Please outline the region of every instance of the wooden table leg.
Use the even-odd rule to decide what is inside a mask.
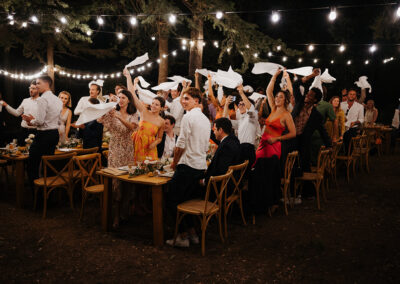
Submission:
[[[16,204],[18,208],[22,208],[23,207],[24,199],[23,197],[24,193],[24,182],[25,178],[24,171],[24,161],[22,160],[15,160],[16,174]]]
[[[163,207],[162,209],[163,201],[162,203],[163,197],[162,186],[153,186],[152,189],[153,211],[153,241],[155,246],[161,246],[164,244],[163,225]]]
[[[385,144],[385,152],[387,155],[390,154],[390,150],[391,138],[391,132],[387,131],[386,130],[385,137],[385,141],[386,139]]]
[[[102,204],[103,202],[102,215],[102,225],[103,231],[109,231],[111,230],[112,220],[112,179],[105,176],[104,177],[104,188],[103,197]]]

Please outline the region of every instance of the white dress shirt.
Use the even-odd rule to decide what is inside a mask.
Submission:
[[[90,104],[89,101],[90,96],[85,96],[81,97],[74,111],[75,116],[76,115],[80,115],[86,107]]]
[[[30,123],[36,126],[38,130],[47,130],[58,129],[59,120],[63,105],[62,101],[49,90],[43,93],[37,102],[38,110],[37,116]]]
[[[38,113],[38,101],[40,97],[34,99],[31,97],[27,98],[25,98],[17,109],[15,109],[8,105],[6,106],[6,110],[11,114],[14,116],[18,117],[22,115],[22,114],[27,115],[31,115],[36,118]],[[22,120],[21,125],[21,127],[26,128],[31,128],[35,130],[36,126],[29,126],[25,120]]]
[[[171,138],[167,133],[166,136],[164,147],[164,151],[162,157],[163,158],[169,158],[173,156],[175,145],[175,140],[176,136],[174,134]]]
[[[184,114],[184,110],[180,102],[180,96],[174,99],[173,100],[170,107],[170,112],[169,112],[175,119],[176,120],[175,127],[180,128],[181,124],[181,121]]]
[[[355,101],[354,102],[350,109],[349,109],[347,100],[346,102],[342,102],[340,105],[341,110],[342,109],[346,116],[346,121],[345,123],[346,129],[349,129],[352,122],[360,121],[361,125],[364,121],[364,106],[359,103]]]
[[[178,163],[179,164],[184,164],[195,169],[204,170],[207,168],[206,159],[207,153],[209,146],[209,141],[211,130],[211,125],[209,120],[202,112],[200,108],[196,107],[191,110],[186,112],[182,119],[180,133],[176,145],[177,148],[185,149]]]
[[[257,137],[261,135],[261,129],[258,120],[258,114],[253,105],[251,105],[250,109],[243,114],[241,114],[239,110],[236,113],[236,120],[231,120],[233,128],[237,131],[237,135],[239,140],[241,144],[244,143],[248,143],[254,145],[256,141]]]

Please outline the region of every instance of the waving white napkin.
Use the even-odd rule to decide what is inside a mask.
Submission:
[[[234,89],[244,82],[241,75],[233,70],[230,66],[227,72],[219,69],[213,79],[219,85]]]
[[[323,73],[322,72],[321,79],[322,83],[333,83],[331,82],[336,81],[336,78],[335,78],[329,74],[328,69],[327,67]]]
[[[368,81],[367,82],[368,77],[366,76],[362,76],[360,77],[359,77],[358,81],[354,82],[359,88],[364,89],[369,89],[369,93],[373,92],[372,91],[372,88]]]
[[[148,53],[145,53],[144,55],[137,57],[127,65],[125,66],[126,68],[131,67],[145,63],[148,59],[149,61]]]
[[[400,109],[396,109],[394,115],[394,116],[392,120],[392,126],[396,128],[397,129],[398,129],[400,125],[399,110]]]
[[[262,98],[265,98],[266,96],[261,94],[257,92],[255,92],[250,96],[248,97],[253,100],[255,103],[258,99]]]
[[[302,76],[307,76],[311,74],[312,74],[313,68],[312,66],[304,66],[306,67],[302,67],[291,69],[287,69],[286,72]]]
[[[191,85],[192,81],[183,77],[178,75],[173,75],[175,76],[169,77],[167,78],[169,79],[176,82],[181,83],[185,81],[190,83]]]
[[[204,69],[197,69],[194,71],[206,77],[209,75],[207,74],[211,74],[211,76],[213,76],[217,73],[216,72],[208,70],[209,69],[202,68]]]
[[[99,80],[95,80],[91,81],[88,85],[90,89],[91,84],[92,85],[93,84],[97,85],[101,87],[103,87],[104,80],[98,79]]]
[[[84,109],[80,115],[78,121],[77,119],[76,125],[81,125],[88,122],[92,121],[101,117],[113,109],[118,104],[115,102],[109,102],[111,103],[95,104],[88,104],[88,106]]]
[[[164,82],[160,84],[157,86],[150,88],[153,90],[159,90],[168,91],[175,88],[179,85],[179,82],[171,81],[173,82]]]
[[[314,80],[309,89],[316,88],[320,89],[323,94],[322,82],[321,77],[321,75],[319,75],[315,77]]]
[[[284,68],[282,65],[270,62],[258,62],[257,64],[256,62],[251,72],[254,74],[262,74],[267,73],[271,75],[274,75],[277,71],[279,68],[284,69]]]
[[[142,76],[138,76],[139,81],[141,86],[144,88],[146,88],[150,86],[150,84],[146,81],[145,80]]]
[[[247,93],[253,93],[254,91],[254,89],[249,85],[247,85],[243,87],[243,91]]]
[[[143,89],[139,86],[137,86],[137,90],[139,95],[139,99],[144,103],[148,105],[151,105],[152,102],[155,97],[157,97],[157,94],[154,93],[149,90]],[[167,107],[170,107],[171,105],[171,103],[167,101],[165,101]]]

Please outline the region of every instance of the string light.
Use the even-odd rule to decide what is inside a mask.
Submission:
[[[104,19],[102,17],[98,17],[97,19],[97,23],[101,26],[104,25]]]
[[[280,16],[278,12],[273,12],[271,16],[271,20],[273,23],[277,23],[280,19]]]
[[[86,33],[89,37],[90,36],[92,35],[92,31],[91,30],[87,30]]]
[[[134,26],[137,24],[137,20],[136,17],[132,16],[130,19],[130,23],[133,27]]]
[[[279,51],[281,50],[281,45],[279,45],[275,48]]]
[[[61,32],[60,28],[56,27],[55,30],[56,33],[60,33]]]
[[[271,57],[273,55],[272,52],[268,52],[267,56],[268,54],[268,57]]]
[[[287,57],[285,55],[282,59],[283,62],[286,62],[287,61]]]
[[[315,58],[313,61],[315,63],[319,62],[317,61],[319,60]]]
[[[258,57],[258,53],[254,53],[253,55],[256,59]]]
[[[117,36],[119,40],[122,40],[124,37],[125,36],[121,33],[118,33]]]
[[[11,20],[15,20],[14,19],[13,15],[9,15],[8,14],[7,19]]]
[[[14,25],[15,21],[13,20],[12,19],[9,23],[10,25]]]
[[[175,52],[174,50],[172,53],[173,56],[176,56],[177,54],[176,50]]]
[[[400,7],[398,7],[396,13],[397,18],[400,18]]]
[[[302,58],[299,58],[298,61],[300,64],[302,62]]]
[[[190,46],[193,47],[194,45],[194,41],[190,41]]]
[[[174,24],[176,21],[176,15],[172,14],[170,14],[169,18],[169,22],[172,24]]]
[[[218,41],[214,41],[214,45],[217,49],[219,46]]]
[[[336,9],[332,8],[334,9],[331,9],[331,10],[328,17],[331,22],[335,21],[336,17],[337,19],[337,14]]]
[[[186,50],[186,46],[184,45],[183,44],[181,48],[183,49],[181,50]]]
[[[27,22],[23,22],[21,26],[23,27],[21,28],[26,28],[27,26]]]
[[[340,52],[344,52],[345,50],[345,46],[344,45],[340,45],[339,50]]]
[[[223,15],[224,15],[223,12],[219,11],[216,13],[216,18],[218,19],[222,19]]]
[[[34,23],[38,23],[39,22],[38,18],[34,15],[31,17],[31,21]]]
[[[365,65],[367,65],[369,64],[369,60],[365,60],[364,64],[365,62]]]
[[[373,53],[377,50],[377,49],[376,45],[372,45],[369,49],[370,52]]]
[[[158,59],[156,60],[158,64],[159,63],[161,62],[161,59]]]
[[[351,59],[350,61],[349,59],[346,64],[349,65],[353,64],[352,63]]]
[[[250,48],[250,47],[247,43],[245,47],[248,49]]]
[[[63,15],[60,19],[61,23],[63,24],[67,24],[67,20]]]
[[[333,64],[334,64],[334,60],[331,60],[330,63]]]
[[[153,41],[155,41],[156,37],[155,39],[155,36],[152,36],[151,39]]]
[[[187,40],[186,39],[182,39],[181,43],[183,44],[181,45],[186,45],[187,44]]]
[[[162,57],[165,58],[168,56],[165,54],[163,54]]]
[[[311,53],[314,49],[314,45],[310,44],[308,47],[308,49]]]

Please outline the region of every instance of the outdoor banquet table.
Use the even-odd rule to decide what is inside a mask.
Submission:
[[[15,175],[16,197],[16,204],[18,208],[22,208],[24,203],[23,201],[24,183],[25,178],[24,171],[24,164],[26,160],[30,157],[26,154],[24,154],[13,156],[9,154],[2,154],[1,157],[2,158],[6,160],[11,161],[15,163],[15,169],[16,173]]]
[[[103,205],[102,210],[102,227],[104,231],[108,231],[111,229],[112,219],[112,179],[117,179],[124,182],[146,185],[152,191],[153,215],[153,241],[155,246],[161,246],[164,244],[163,223],[163,197],[162,186],[168,183],[171,178],[167,177],[151,177],[146,174],[132,177],[127,174],[117,176],[100,170],[96,173],[104,177]]]
[[[385,138],[383,140],[385,144],[383,148],[386,155],[390,153],[391,135],[392,130],[390,127],[374,126],[364,126],[364,130],[369,131],[376,131],[377,133],[377,137]]]

